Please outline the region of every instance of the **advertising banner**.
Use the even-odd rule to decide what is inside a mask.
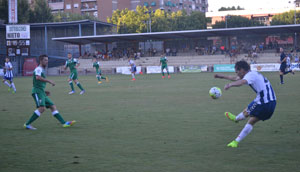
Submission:
[[[300,63],[292,63],[290,69],[294,71],[300,71]]]
[[[279,71],[280,65],[279,63],[271,63],[267,64],[251,64],[250,67],[251,65],[251,70],[254,71],[260,71],[264,72],[273,71]]]
[[[147,74],[154,74],[161,73],[161,66],[147,66],[146,70]],[[168,66],[169,73],[174,73],[174,66]],[[166,71],[164,68],[164,72],[166,72]]]
[[[127,66],[129,67],[117,67],[116,69],[116,73],[121,74],[130,75],[131,73],[131,67]],[[141,67],[139,66],[135,67],[137,68],[137,70],[136,74],[139,74],[141,71]]]
[[[24,59],[23,70],[23,76],[32,76],[33,74],[34,69],[38,66],[38,63],[36,62],[36,58],[26,58]]]
[[[207,67],[209,66],[205,65],[191,65],[189,66],[181,66],[179,67],[180,71],[180,72],[185,73],[190,73],[201,72],[205,72],[207,71]]]
[[[6,38],[7,40],[14,39],[30,39],[30,26],[28,25],[7,25],[6,28]]]
[[[235,72],[235,67],[234,69],[235,65],[233,64],[218,64],[214,65],[214,72]]]

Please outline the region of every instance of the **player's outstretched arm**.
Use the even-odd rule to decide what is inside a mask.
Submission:
[[[221,74],[215,74],[214,77],[217,78],[221,79],[225,79],[233,81],[236,81],[240,79],[238,76],[228,76]]]
[[[36,75],[36,79],[43,82],[46,82],[52,85],[53,86],[55,86],[55,83],[52,81],[44,78],[40,76]]]
[[[247,80],[243,79],[239,79],[241,80],[238,80],[234,82],[227,84],[224,86],[224,89],[227,90],[232,87],[237,87],[241,86],[245,84],[247,84]]]

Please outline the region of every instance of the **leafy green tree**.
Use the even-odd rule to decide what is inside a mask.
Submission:
[[[139,33],[147,31],[147,24],[150,20],[151,16],[151,28],[152,32],[172,31],[179,30],[206,29],[206,19],[204,14],[200,12],[192,12],[190,16],[184,11],[179,11],[170,13],[163,10],[159,10],[153,11],[150,7],[149,9],[145,7],[137,6],[136,11],[131,11],[127,9],[121,11],[117,10],[113,13],[112,17],[106,20],[110,23],[116,24],[118,33]]]
[[[242,8],[239,6],[237,6],[237,8],[234,6],[230,7],[222,7],[217,11],[224,11],[237,10],[244,10],[244,8]]]
[[[294,15],[295,11],[293,10],[291,10],[291,11],[279,14],[273,16],[272,19],[271,25],[281,25],[294,24]],[[300,11],[296,11],[296,23],[300,24]]]
[[[32,12],[29,6],[28,0],[18,0],[18,23],[28,23],[29,21],[30,15]]]
[[[245,17],[239,16],[227,16],[227,28],[245,27],[258,26],[263,26],[263,24],[262,24],[257,21],[249,19]],[[216,22],[213,26],[214,30],[216,28],[225,28],[226,26],[226,25],[225,21],[218,21],[220,22]]]
[[[8,0],[0,0],[0,20],[4,20],[6,24],[7,22],[8,24]]]
[[[42,0],[35,0],[34,2],[33,11],[30,16],[30,20],[29,18],[30,23],[41,23],[52,22],[53,20],[53,16],[51,12],[51,10],[47,2],[48,1]]]

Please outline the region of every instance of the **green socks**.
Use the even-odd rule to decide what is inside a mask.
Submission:
[[[74,91],[74,89],[73,82],[69,82],[69,84],[71,87],[72,91]]]
[[[78,81],[77,86],[82,90],[84,90],[79,82]]]
[[[62,124],[65,124],[66,123],[62,116],[61,116],[57,110],[55,111],[52,112],[52,113],[55,118]]]
[[[36,110],[31,117],[26,123],[26,125],[29,125],[33,122],[40,116],[40,112],[37,110]]]

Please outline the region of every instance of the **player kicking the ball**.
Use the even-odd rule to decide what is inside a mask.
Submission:
[[[107,83],[108,81],[108,77],[103,77],[102,74],[100,67],[100,62],[96,59],[98,58],[94,58],[93,67],[94,68],[96,69],[96,76],[98,80],[98,84],[99,84],[103,83],[101,81],[101,79],[105,79]]]
[[[229,112],[225,112],[225,116],[231,121],[236,122],[243,120],[249,117],[249,119],[247,123],[236,139],[231,142],[226,146],[231,147],[237,147],[239,142],[243,139],[252,131],[254,124],[261,120],[266,120],[271,118],[276,106],[276,97],[270,82],[261,74],[255,71],[251,71],[248,63],[244,61],[238,61],[235,65],[235,69],[237,76],[226,76],[221,74],[217,74],[213,77],[235,81],[225,85],[224,89],[227,90],[232,87],[238,87],[247,84],[253,89],[256,94],[256,98],[251,102],[245,110],[236,116]]]
[[[53,81],[46,79],[45,71],[45,67],[46,67],[48,63],[48,59],[47,55],[43,55],[39,56],[39,66],[34,70],[33,75],[33,83],[32,96],[35,101],[37,108],[34,112],[30,119],[24,124],[24,128],[31,130],[35,130],[37,129],[30,124],[35,121],[45,110],[45,107],[50,108],[53,116],[61,123],[63,127],[69,127],[73,125],[76,121],[65,121],[60,114],[53,103],[48,96],[50,95],[50,91],[45,91],[46,83],[50,83],[53,87],[55,84]]]

